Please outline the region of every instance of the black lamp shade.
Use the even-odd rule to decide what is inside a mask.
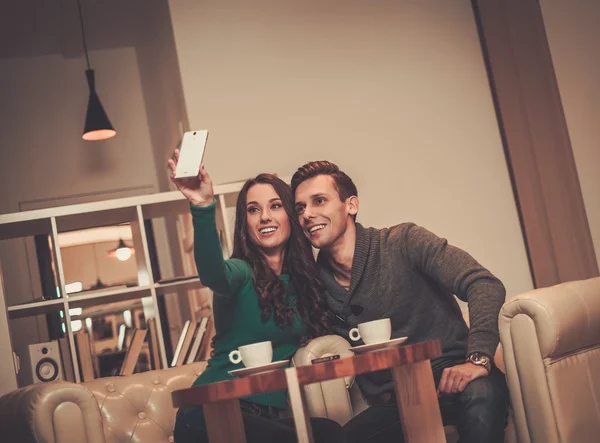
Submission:
[[[91,69],[86,70],[86,75],[89,87],[89,99],[86,116],[84,131],[82,137],[85,140],[101,140],[113,137],[116,133],[100,101],[95,89],[95,83],[94,70]]]

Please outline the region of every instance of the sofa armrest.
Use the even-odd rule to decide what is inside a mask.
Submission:
[[[0,398],[0,433],[2,441],[26,443],[105,443],[101,417],[97,402],[89,390],[81,385],[62,381],[35,384],[12,392]]]
[[[347,377],[313,384],[305,386],[305,397],[309,415],[313,417],[327,417],[343,425],[352,417],[353,411],[348,390],[354,381],[354,377]],[[354,355],[350,350],[351,346],[344,338],[336,335],[328,335],[311,340],[308,344],[297,351],[293,358],[293,365],[298,366],[311,365],[313,359],[338,354],[342,358]]]

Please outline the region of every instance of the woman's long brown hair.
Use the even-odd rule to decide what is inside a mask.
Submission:
[[[294,200],[290,186],[276,176],[269,174],[261,174],[247,181],[240,192],[237,202],[233,252],[231,257],[247,261],[252,266],[254,286],[259,296],[259,305],[262,310],[261,319],[264,323],[273,314],[276,325],[282,328],[289,325],[295,311],[288,304],[285,285],[270,267],[263,253],[249,238],[247,224],[247,195],[250,188],[257,184],[270,184],[279,196],[290,223],[290,237],[286,245],[282,273],[290,275],[290,280],[297,292],[297,307],[299,315],[307,330],[308,339],[331,333],[330,315],[325,296],[325,288],[318,276],[318,269],[312,253],[311,245],[302,230],[295,211]]]

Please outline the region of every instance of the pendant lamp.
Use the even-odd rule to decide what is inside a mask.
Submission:
[[[83,46],[87,64],[86,76],[89,89],[89,97],[84,128],[82,139],[92,141],[108,139],[116,135],[116,132],[109,119],[102,105],[95,88],[95,78],[94,71],[90,65],[86,42],[81,5],[81,0],[78,0],[79,14],[82,36]]]

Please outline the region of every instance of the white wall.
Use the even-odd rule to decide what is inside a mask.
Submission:
[[[600,260],[600,96],[600,3],[596,0],[581,0],[566,2],[559,0],[541,0],[541,6],[546,30],[568,127],[589,224],[597,258]]]
[[[155,159],[158,184],[161,191],[169,190],[170,183],[167,167],[167,161],[175,147],[182,138],[182,130],[186,130],[188,124],[174,39],[170,14],[167,0],[154,1],[151,8],[144,8],[143,22],[144,26],[143,36],[136,47],[137,58],[145,106],[151,145]]]
[[[207,128],[211,132],[204,161],[216,182],[235,181],[266,171],[289,176],[304,162],[321,158],[335,162],[355,179],[361,199],[360,221],[367,225],[383,226],[413,220],[468,251],[504,281],[510,297],[533,287],[471,7],[469,1],[417,0],[405,1],[379,0],[368,2],[356,0],[285,2],[273,0],[242,1],[238,0],[171,0],[170,6],[189,121],[193,129]]]

